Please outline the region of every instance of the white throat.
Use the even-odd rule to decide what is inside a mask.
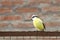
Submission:
[[[31,19],[34,20],[37,18],[35,17],[33,18]]]

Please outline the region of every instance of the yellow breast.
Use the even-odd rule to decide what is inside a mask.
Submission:
[[[43,30],[44,28],[42,21],[38,18],[35,18],[33,21],[34,27],[38,30]]]

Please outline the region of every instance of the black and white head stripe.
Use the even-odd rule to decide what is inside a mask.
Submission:
[[[39,16],[36,15],[32,15],[32,18],[37,17]]]

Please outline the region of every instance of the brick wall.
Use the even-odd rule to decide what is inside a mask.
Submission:
[[[31,19],[31,17],[33,14],[38,15],[44,22],[46,27],[46,31],[59,31],[60,30],[60,0],[0,0],[0,29],[2,31],[6,30],[7,31],[7,30],[10,30],[11,31],[11,30],[14,31],[15,30],[16,31],[17,30],[17,31],[20,31],[20,28],[24,28],[23,30],[26,30],[25,28],[32,28],[32,30],[36,30],[34,28],[31,20],[30,20]],[[27,30],[30,30],[30,29],[27,29]],[[22,30],[22,29],[21,29]]]
[[[35,14],[39,16],[44,22],[46,27],[46,31],[60,31],[60,0],[0,0],[0,31],[20,31],[24,30],[29,31],[27,30],[31,31],[36,29],[34,28],[31,20],[30,20],[32,15]],[[54,38],[53,38],[54,40],[56,39]],[[44,39],[43,38],[43,40],[44,40]],[[48,39],[47,38],[47,40],[48,40]],[[51,40],[52,40],[52,39],[51,38]],[[58,40],[59,40],[59,39],[58,38]]]

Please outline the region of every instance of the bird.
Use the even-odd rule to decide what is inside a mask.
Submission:
[[[36,15],[32,15],[32,19],[34,27],[39,31],[44,31],[45,28],[46,30],[45,25],[41,19]]]

